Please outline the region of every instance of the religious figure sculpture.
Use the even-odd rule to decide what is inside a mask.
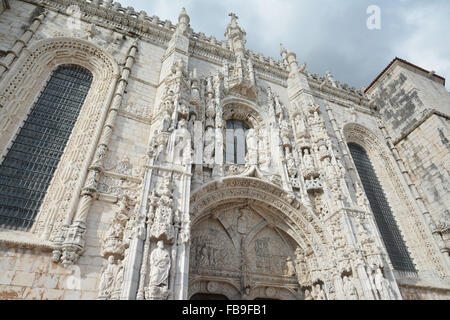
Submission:
[[[112,255],[108,257],[107,263],[103,270],[102,275],[100,280],[99,289],[98,299],[109,299],[110,297],[115,278],[115,275],[117,266],[115,263],[115,259]]]
[[[358,300],[358,294],[355,286],[352,281],[348,276],[344,276],[343,279],[343,288],[345,295],[348,300]]]
[[[179,122],[178,127],[175,134],[174,155],[174,164],[180,164],[186,165],[192,163],[191,135],[187,129],[187,123],[185,119],[181,119]]]
[[[305,292],[304,296],[304,300],[314,300],[312,295],[311,294],[310,290],[306,289]]]
[[[258,163],[258,141],[257,136],[254,129],[252,128],[248,130],[246,141],[247,141],[247,150],[248,148],[247,157],[247,163],[250,165],[257,165]]]
[[[213,128],[212,127],[208,127],[205,134],[204,143],[204,163],[207,167],[211,168],[213,167],[215,162],[214,161],[215,141],[215,132]]]
[[[375,272],[374,279],[375,287],[379,296],[381,300],[387,300],[391,298],[392,298],[391,293],[391,288],[388,280],[384,277],[383,272],[380,267],[378,267]]]
[[[171,265],[171,261],[170,258],[169,253],[164,247],[164,242],[160,240],[157,244],[157,248],[154,249],[150,257],[151,270],[150,273],[150,286],[167,287],[168,285],[168,278]]]
[[[153,300],[167,300],[169,293],[169,274],[171,267],[171,259],[168,250],[164,248],[164,242],[161,240],[157,242],[157,246],[152,252],[150,256],[150,265],[149,286],[146,290],[146,298]]]

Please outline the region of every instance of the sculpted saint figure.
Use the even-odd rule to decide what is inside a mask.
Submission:
[[[307,289],[306,288],[304,296],[304,300],[314,300],[312,294],[311,296],[311,292]]]
[[[351,280],[348,276],[344,276],[343,281],[344,284],[343,285],[344,292],[348,300],[358,300],[358,294],[355,286]]]
[[[116,267],[118,266],[114,263],[116,259],[112,255],[108,257],[107,265],[105,267],[100,280],[99,289],[99,298],[109,298],[112,288],[114,282]]]
[[[158,241],[157,246],[153,251],[150,257],[151,268],[150,275],[150,286],[167,287],[168,285],[168,278],[171,265],[171,261],[170,258],[169,253],[164,247],[163,241]]]
[[[213,128],[212,127],[208,127],[205,134],[204,143],[204,162],[207,166],[212,168],[214,165],[214,161],[215,141],[215,132]]]
[[[391,289],[389,282],[383,275],[381,268],[377,268],[377,269],[375,273],[374,280],[376,289],[380,297],[380,299],[384,300],[391,299],[392,297],[390,293]]]
[[[304,152],[303,157],[303,161],[305,168],[314,168],[313,160],[311,155],[309,149],[305,149]]]
[[[253,128],[252,128],[248,130],[247,137],[247,145],[248,151],[247,155],[248,159],[248,164],[253,165],[257,165],[258,161],[258,141],[257,137]]]

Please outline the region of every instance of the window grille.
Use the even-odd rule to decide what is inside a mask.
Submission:
[[[370,204],[372,210],[374,214],[376,222],[389,256],[393,265],[394,269],[402,271],[410,271],[415,272],[415,268],[396,222],[381,185],[377,177],[371,162],[364,148],[354,143],[349,143],[348,145],[354,162]]]
[[[58,164],[92,83],[92,74],[84,68],[72,65],[58,67],[53,73],[12,144],[0,166],[0,227],[17,230],[28,230],[32,226]]]

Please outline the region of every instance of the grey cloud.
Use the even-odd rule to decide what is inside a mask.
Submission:
[[[448,40],[450,8],[450,2],[445,0],[426,1],[412,0],[393,1],[357,0],[336,1],[332,0],[277,0],[236,0],[226,1],[182,0],[168,1],[120,0],[123,5],[130,5],[139,10],[144,9],[151,15],[155,14],[164,19],[171,19],[175,24],[181,7],[186,8],[191,18],[191,26],[197,31],[222,39],[225,28],[229,20],[228,13],[234,11],[240,18],[239,24],[247,31],[248,48],[279,60],[279,43],[283,42],[286,47],[297,54],[299,62],[307,61],[309,72],[323,74],[328,70],[340,81],[356,87],[367,86],[396,55],[425,68],[431,68],[444,77],[450,78],[450,44]],[[366,8],[373,3],[381,8],[381,30],[368,30],[366,26],[367,17]]]

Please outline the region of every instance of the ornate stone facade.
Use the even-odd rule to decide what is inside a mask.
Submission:
[[[329,73],[322,77],[298,65],[295,54],[281,46],[281,60],[265,57],[246,48],[246,33],[239,25],[237,16],[231,13],[223,42],[192,30],[187,12],[183,8],[175,25],[111,1],[11,0],[0,11],[0,36],[6,30],[5,21],[16,16],[27,27],[15,29],[16,40],[5,35],[5,54],[0,57],[0,154],[3,160],[38,96],[56,67],[70,64],[81,65],[94,75],[92,84],[31,230],[17,232],[4,225],[0,231],[0,299],[122,299],[159,300],[188,299],[200,294],[222,295],[230,299],[352,300],[443,299],[450,298],[449,190],[445,180],[450,152],[448,138],[450,97],[439,77],[401,60],[391,64],[367,90],[357,90],[339,82]],[[416,270],[395,270],[375,218],[375,214],[352,159],[347,143],[356,143],[367,151]],[[391,118],[394,108],[410,108],[412,103],[415,109],[404,128]],[[427,174],[427,161],[432,161],[441,174],[435,181]],[[420,130],[433,141],[434,149],[426,146],[426,138],[410,141]],[[410,146],[428,148],[428,153],[410,154]],[[412,88],[403,100],[397,99],[403,87]],[[434,182],[438,201],[434,202],[429,190]],[[230,135],[230,122],[247,127],[235,127]],[[232,153],[244,163],[230,161]]]

